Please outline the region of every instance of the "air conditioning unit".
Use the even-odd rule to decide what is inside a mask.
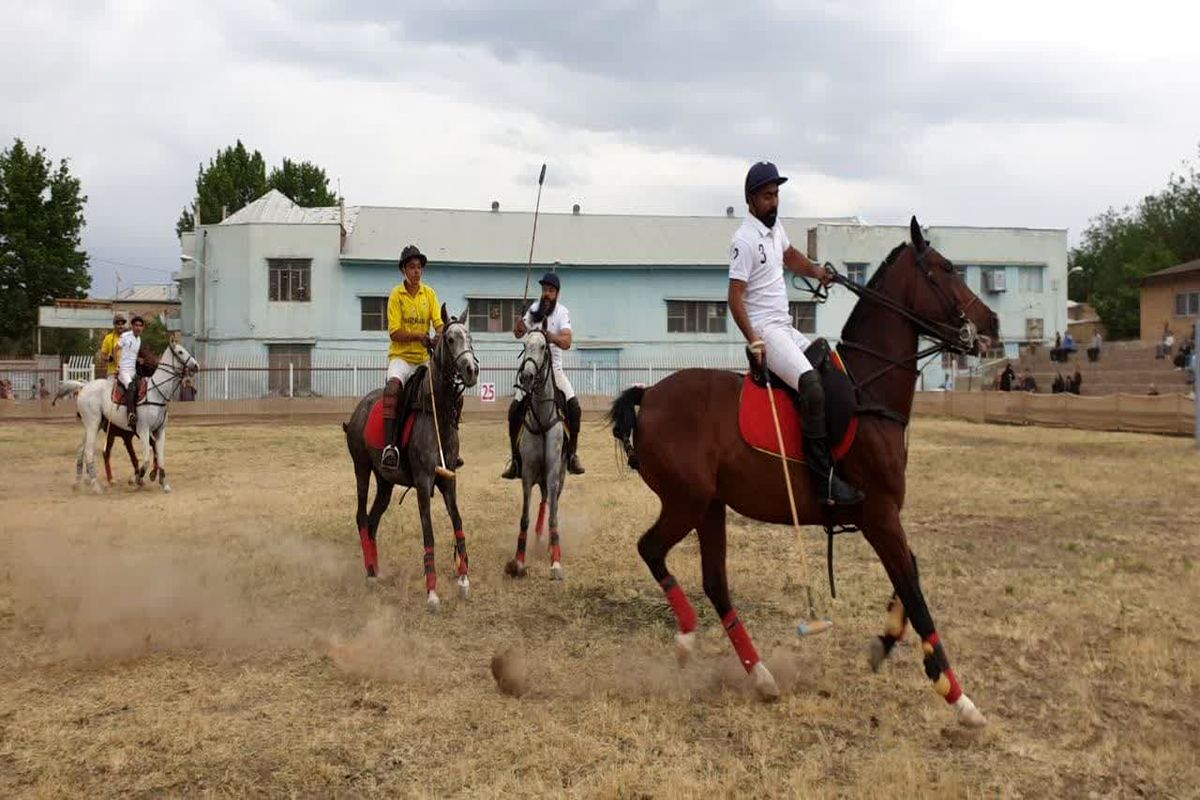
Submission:
[[[1002,292],[1006,291],[1006,271],[1002,269],[996,269],[994,270],[987,270],[982,273],[984,291],[992,293]]]

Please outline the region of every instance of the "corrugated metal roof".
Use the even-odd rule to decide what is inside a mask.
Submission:
[[[341,220],[341,209],[337,206],[306,208],[299,206],[278,190],[272,189],[264,195],[235,212],[219,224],[224,225],[253,224],[338,224]],[[349,207],[345,209],[347,230],[353,230],[353,218],[357,213],[357,208]]]
[[[115,299],[120,302],[178,302],[178,286],[174,284],[146,284],[144,285],[136,285],[122,290]]]
[[[726,264],[732,234],[741,222],[740,217],[714,216],[671,216],[540,213],[533,261],[544,264],[555,262],[579,265],[681,265]],[[342,259],[395,260],[406,244],[417,244],[432,261],[494,264],[527,263],[533,224],[532,212],[370,207],[357,208],[355,228],[342,253]],[[783,221],[795,246],[803,252],[807,229],[821,222],[854,223],[855,218],[790,218]]]

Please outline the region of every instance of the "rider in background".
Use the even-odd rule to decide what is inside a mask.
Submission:
[[[792,247],[782,225],[777,219],[779,203],[779,186],[788,179],[780,176],[774,164],[764,161],[753,164],[746,177],[744,190],[749,213],[733,236],[730,255],[728,302],[729,310],[760,365],[765,363],[775,375],[799,391],[805,461],[814,474],[819,498],[826,504],[846,505],[862,502],[863,494],[840,478],[834,470],[825,419],[825,405],[821,381],[804,354],[809,340],[793,326],[783,272],[785,267],[795,274],[819,280],[826,287],[832,282],[832,271],[824,269]]]
[[[408,245],[401,252],[399,267],[405,281],[392,289],[387,306],[387,317],[390,342],[388,357],[387,381],[383,395],[382,404],[386,444],[381,457],[381,465],[392,470],[399,468],[399,451],[395,444],[397,412],[402,387],[420,365],[427,362],[436,337],[443,325],[440,315],[440,304],[436,292],[421,281],[428,260],[415,245]],[[429,335],[432,326],[435,335]]]
[[[120,360],[120,352],[119,339],[125,328],[126,320],[123,314],[119,313],[114,316],[112,330],[106,334],[102,341],[99,353],[99,359],[106,372],[106,377],[116,377],[118,370],[118,364]]]
[[[130,430],[136,430],[137,418],[137,373],[138,355],[141,345],[141,336],[144,326],[144,320],[139,316],[133,316],[129,329],[121,334],[118,341],[120,356],[118,366],[118,380],[125,389],[125,403],[128,413],[128,422]]]
[[[572,333],[569,312],[566,306],[558,302],[561,285],[559,275],[549,271],[538,281],[542,288],[541,299],[530,306],[529,310],[514,324],[514,336],[520,340],[531,328],[543,328],[550,344],[551,362],[555,385],[566,397],[566,426],[568,435],[563,454],[567,457],[567,470],[577,476],[585,472],[577,452],[581,423],[581,408],[572,386],[562,367],[562,352],[572,346]],[[508,423],[511,451],[511,461],[501,477],[505,479],[518,479],[521,473],[517,438],[524,415],[524,395],[518,387],[508,411]]]

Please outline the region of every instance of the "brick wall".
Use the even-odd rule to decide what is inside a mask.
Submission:
[[[1148,343],[1156,343],[1162,340],[1164,322],[1168,325],[1178,341],[1186,339],[1200,318],[1195,315],[1184,317],[1175,316],[1175,294],[1186,291],[1200,291],[1200,273],[1194,273],[1142,287],[1140,299],[1140,319],[1141,341]]]

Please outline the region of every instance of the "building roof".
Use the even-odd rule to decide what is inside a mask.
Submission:
[[[342,208],[337,206],[306,208],[298,205],[278,190],[273,189],[242,208],[218,224],[223,225],[254,224],[339,224],[342,220]],[[345,210],[347,231],[353,229],[353,218],[357,213],[357,208],[348,206]]]
[[[1141,282],[1142,285],[1166,281],[1176,277],[1200,273],[1200,259],[1196,259],[1152,273],[1144,277]]]
[[[726,265],[731,236],[742,220],[738,217],[543,213],[539,215],[533,260],[544,265],[555,261],[570,265]],[[406,244],[417,244],[432,261],[493,264],[524,264],[528,261],[534,214],[530,212],[372,207],[357,208],[355,227],[341,254],[343,259],[395,260]],[[803,252],[807,228],[823,222],[854,222],[854,218],[792,218],[783,220],[796,247]]]
[[[115,299],[115,302],[177,303],[179,300],[177,284],[145,284],[141,285],[135,285],[122,290]]]

